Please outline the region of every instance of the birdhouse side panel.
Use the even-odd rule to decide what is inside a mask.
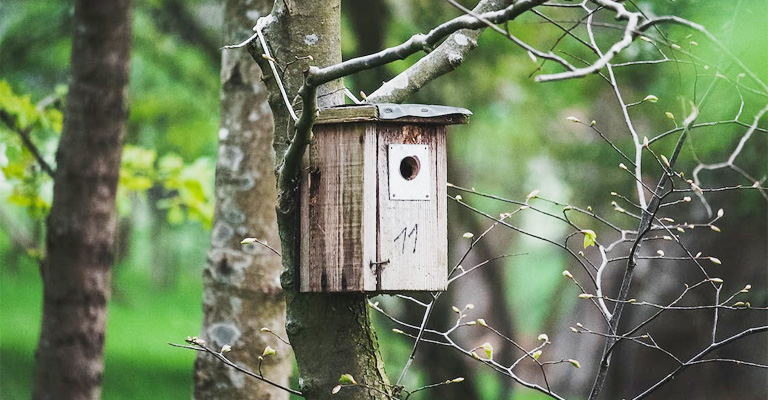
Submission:
[[[440,125],[408,124],[378,124],[379,214],[378,239],[379,244],[378,259],[389,261],[378,269],[378,291],[434,291],[445,290],[447,278],[447,238],[445,202],[446,186],[445,126]]]
[[[373,275],[368,265],[375,254],[375,202],[366,201],[366,197],[375,198],[375,169],[370,160],[366,168],[366,147],[369,153],[375,152],[375,137],[366,123],[352,124],[332,124],[316,126],[309,151],[309,166],[305,170],[306,178],[302,184],[302,236],[301,291],[325,292],[365,291],[365,275]]]

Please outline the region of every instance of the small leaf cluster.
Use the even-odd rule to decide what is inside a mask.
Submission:
[[[33,218],[40,218],[47,214],[50,207],[50,197],[42,194],[51,191],[50,178],[44,173],[30,149],[23,144],[22,137],[34,142],[42,149],[53,148],[62,130],[63,124],[63,115],[60,109],[61,105],[59,101],[51,101],[46,105],[33,103],[29,95],[16,94],[6,80],[0,80],[0,164],[1,180],[10,184],[10,192],[7,198],[9,203],[25,208]],[[67,88],[61,87],[50,98],[55,99],[63,98]]]
[[[167,211],[167,221],[172,224],[179,224],[187,219],[199,221],[206,227],[210,227],[212,221],[214,202],[212,191],[214,168],[213,160],[203,156],[186,165],[181,157],[173,153],[168,153],[158,157],[157,151],[127,144],[124,149],[120,174],[119,187],[122,198],[133,194],[143,198],[145,192],[153,188],[160,191],[160,199],[156,202],[159,208]],[[129,212],[129,203],[123,202],[120,210],[123,214]]]

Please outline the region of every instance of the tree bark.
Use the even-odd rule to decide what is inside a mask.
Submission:
[[[131,41],[131,0],[104,2],[89,0],[76,0],[75,6],[71,72],[72,78],[69,91],[64,128],[57,155],[53,203],[47,222],[46,258],[41,267],[43,283],[43,322],[37,351],[33,399],[96,399],[100,397],[103,371],[103,350],[105,334],[107,303],[110,294],[111,266],[113,262],[116,221],[115,201],[125,125],[128,114],[127,89]]]
[[[279,282],[280,257],[257,243],[241,245],[240,241],[246,237],[255,237],[277,248],[279,243],[275,207],[277,196],[273,172],[274,160],[271,144],[274,125],[267,101],[267,89],[261,81],[261,71],[245,50],[224,50],[222,56],[221,82],[222,86],[221,125],[216,180],[216,206],[207,267],[204,271],[204,314],[202,336],[213,346],[231,345],[234,350],[227,355],[232,361],[256,370],[263,349],[268,345],[278,352],[263,361],[262,371],[267,378],[286,387],[291,373],[292,363],[290,347],[271,335],[259,331],[264,326],[284,338],[285,305]],[[208,354],[199,353],[195,365],[195,399],[288,399],[288,393],[247,376],[223,364]],[[225,5],[224,43],[236,43],[251,35],[257,18],[269,11],[271,4],[264,0],[251,3],[243,0],[228,0]]]
[[[299,211],[298,180],[292,180],[289,187],[278,187],[279,205],[277,212],[282,247],[283,265],[281,281],[286,297],[287,317],[286,328],[296,356],[300,377],[300,389],[307,399],[384,399],[390,391],[375,333],[372,327],[365,296],[361,294],[323,294],[298,292],[298,272]],[[313,0],[295,0],[291,1],[277,1],[270,17],[271,22],[265,30],[270,50],[282,69],[281,78],[292,101],[303,82],[303,72],[311,65],[322,67],[341,62],[340,35],[340,0],[327,1]],[[294,131],[293,122],[282,99],[261,48],[253,43],[248,49],[264,71],[270,71],[266,81],[271,93],[270,103],[275,119],[275,133],[274,146],[279,166]],[[341,82],[337,80],[318,88],[318,107],[326,107],[344,103]],[[350,374],[362,385],[345,388],[332,397],[331,390],[337,384],[341,374]]]

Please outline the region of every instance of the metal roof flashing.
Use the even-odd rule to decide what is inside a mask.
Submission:
[[[435,105],[383,103],[379,104],[353,104],[321,109],[315,124],[324,124],[371,121],[416,123],[429,124],[466,124],[472,112],[463,108]]]

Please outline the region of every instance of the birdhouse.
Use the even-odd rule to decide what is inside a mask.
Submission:
[[[466,123],[471,112],[465,109],[441,106],[424,105],[373,104],[334,107],[320,110],[309,146],[301,189],[301,215],[300,290],[306,292],[372,292],[439,291],[447,289],[447,236],[446,125]]]

